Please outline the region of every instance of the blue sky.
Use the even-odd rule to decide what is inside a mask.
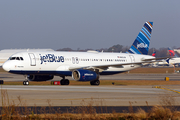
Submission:
[[[179,38],[180,30],[180,6],[180,0],[174,0],[173,1],[167,0],[154,0],[150,1],[146,0],[76,0],[31,0],[27,1],[23,0],[0,0],[0,50],[4,49],[17,48],[50,48],[56,50],[60,48],[64,48],[68,47],[76,50],[77,48],[84,49],[92,48],[93,49],[108,48],[114,45],[118,44],[126,46],[131,46],[143,25],[146,21],[153,21],[153,28],[150,46],[150,48],[173,47],[173,46],[180,47],[180,42]]]

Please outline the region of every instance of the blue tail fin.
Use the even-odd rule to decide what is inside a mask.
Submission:
[[[139,33],[137,37],[131,47],[128,51],[129,53],[136,54],[142,54],[147,55],[148,53],[150,42],[151,35],[153,26],[153,22],[149,22],[147,21],[144,25],[140,32]]]

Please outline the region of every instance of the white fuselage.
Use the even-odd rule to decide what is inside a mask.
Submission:
[[[157,62],[153,64],[160,65],[172,65],[179,64],[180,62],[180,58],[178,57],[176,58],[170,58],[168,63],[166,59],[165,61],[165,59],[160,62]]]
[[[89,68],[96,68],[100,69],[100,73],[105,74],[113,74],[128,71],[136,68],[141,66],[141,64],[134,64],[132,63],[142,62],[142,59],[154,58],[154,57],[147,55],[136,54],[116,53],[91,52],[58,52],[52,51],[54,52],[49,52],[45,51],[47,52],[23,52],[15,54],[11,56],[12,60],[10,59],[3,64],[3,68],[7,71],[8,71],[12,73],[23,74],[47,74],[60,75],[71,76],[72,72],[72,69]],[[13,59],[17,59],[18,56],[20,60],[15,60]],[[20,58],[21,56],[23,59],[22,61]],[[102,67],[104,66],[109,66],[107,67]]]
[[[176,57],[178,58],[172,58],[169,60],[169,64],[174,65],[175,64],[179,64],[180,62],[180,57]]]

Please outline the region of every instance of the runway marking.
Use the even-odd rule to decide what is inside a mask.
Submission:
[[[174,92],[180,94],[180,92],[178,91],[167,88],[159,86],[156,86],[152,88],[155,88],[162,89]]]

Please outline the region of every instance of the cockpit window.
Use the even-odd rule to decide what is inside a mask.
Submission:
[[[22,62],[23,58],[24,57],[10,57],[9,60],[19,60],[20,61],[21,60]]]
[[[15,57],[10,57],[10,60],[15,60],[17,58]]]

